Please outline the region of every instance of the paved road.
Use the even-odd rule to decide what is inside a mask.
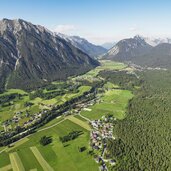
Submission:
[[[1,149],[0,154],[6,150],[8,149],[6,148],[2,150]]]
[[[79,116],[88,121],[91,122],[91,120],[83,116],[79,113]]]
[[[45,128],[43,128],[37,131],[38,132],[39,132],[52,128],[66,120],[67,119],[64,119],[56,123],[55,124]]]

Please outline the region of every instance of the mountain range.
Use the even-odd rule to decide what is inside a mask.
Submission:
[[[164,38],[157,38],[143,37],[141,35],[142,39],[144,39],[146,42],[147,43],[152,46],[153,46],[153,47],[163,43],[169,43],[170,45],[171,41],[171,38],[166,38],[168,37]]]
[[[7,88],[11,88],[32,89],[46,84],[55,80],[64,80],[69,76],[78,75],[88,71],[93,68],[101,64],[96,60],[100,55],[100,58],[113,60],[123,62],[131,62],[142,66],[151,67],[156,67],[171,68],[171,39],[168,38],[164,39],[154,39],[138,36],[132,38],[124,39],[115,44],[112,48],[107,51],[105,48],[92,44],[85,39],[77,36],[67,36],[62,34],[58,34],[50,31],[44,27],[39,25],[35,25],[21,19],[14,20],[4,19],[0,21],[0,90]]]
[[[145,38],[138,36],[133,37],[135,38],[124,39],[120,41],[113,47],[101,58],[106,59],[108,59],[123,62],[132,62],[132,63],[147,67],[154,67],[171,68],[171,44],[169,43],[169,39],[158,42],[155,45],[155,47],[153,43],[153,47],[147,40],[147,38]],[[162,43],[166,41],[168,43]]]
[[[128,61],[132,60],[132,58],[139,56],[145,53],[151,49],[152,47],[152,46],[146,43],[145,40],[138,36],[133,37],[135,38],[124,39],[120,41],[106,53],[102,58],[109,59],[120,61]]]
[[[89,42],[85,39],[78,36],[68,36],[60,33],[56,34],[70,43],[74,46],[78,48],[93,58],[98,58],[98,56],[106,53],[107,51],[107,49],[101,46],[95,45]]]
[[[1,89],[8,88],[15,88],[28,89],[40,86],[45,84],[54,80],[59,80],[67,78],[68,76],[77,75],[85,72],[99,65],[99,62],[93,59],[88,55],[64,39],[54,33],[43,27],[38,25],[34,25],[21,19],[15,20],[4,19],[0,21],[0,81],[1,79],[0,86]]]

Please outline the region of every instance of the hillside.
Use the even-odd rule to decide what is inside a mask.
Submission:
[[[139,65],[145,67],[154,67],[167,68],[171,68],[171,44],[167,43],[161,43],[158,45],[153,47],[146,43],[146,40],[141,37],[136,37],[130,39],[126,39],[122,40],[119,42],[102,57],[105,59],[109,59],[122,62],[131,62]]]
[[[133,37],[135,38],[125,39],[124,39],[120,41],[112,48],[102,57],[105,59],[109,59],[123,62],[124,61],[130,61],[133,59],[131,58],[137,57],[143,54],[144,54],[149,51],[152,47],[144,41],[145,40],[138,36]]]
[[[147,53],[138,58],[134,58],[133,61],[134,63],[144,66],[156,67],[167,68],[171,68],[171,44],[167,43],[163,43],[161,44],[160,44],[155,47],[154,47]]]
[[[69,76],[73,75],[77,75],[85,72],[99,65],[97,61],[93,59],[79,49],[75,47],[70,43],[41,26],[35,25],[20,19],[18,20],[13,20],[3,19],[0,23],[0,81],[1,79],[0,87],[1,89],[5,87],[10,88],[20,88],[24,89],[31,88],[46,84],[46,82],[51,82],[49,81],[64,79]]]

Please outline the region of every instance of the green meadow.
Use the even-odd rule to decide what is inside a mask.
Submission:
[[[104,115],[108,114],[112,114],[115,118],[120,119],[124,119],[125,117],[125,113],[128,102],[133,96],[133,95],[130,91],[126,90],[116,89],[112,89],[113,86],[113,88],[118,87],[115,85],[112,86],[112,82],[110,85],[109,82],[107,87],[105,86],[107,85],[103,86],[108,89],[106,89],[104,93],[100,94],[99,95],[100,101],[92,106],[90,106],[88,112],[87,110],[83,110],[81,111],[81,115],[88,118],[92,120],[99,119]]]
[[[70,171],[68,170],[77,171],[83,170],[88,171],[94,171],[98,170],[98,166],[91,156],[87,154],[89,149],[89,131],[74,122],[70,120],[66,119],[66,120],[52,128],[42,131],[38,132],[33,135],[29,136],[27,141],[17,142],[15,146],[10,149],[10,147],[7,151],[0,153],[0,158],[1,160],[0,165],[0,169],[11,164],[12,165],[10,157],[12,155],[17,155],[15,161],[19,167],[23,166],[25,170],[37,169],[39,171],[47,170],[44,168],[53,168],[53,170],[61,170]],[[77,138],[73,140],[63,144],[59,141],[59,137],[66,135],[72,131],[83,131],[83,134]],[[45,135],[53,138],[52,143],[46,146],[42,146],[39,142],[40,138]],[[36,157],[32,150],[34,149],[36,151],[36,155],[40,156],[41,160],[47,161],[43,163],[36,159]],[[78,147],[86,147],[86,150],[82,152],[79,152]],[[84,122],[80,120],[79,123]],[[18,146],[17,143],[21,143]],[[76,123],[77,121],[79,119],[76,119]]]
[[[108,60],[101,60],[99,61],[101,65],[90,71],[83,75],[72,78],[72,80],[79,80],[86,79],[90,81],[96,80],[97,78],[97,76],[100,71],[107,70],[122,70],[128,67],[126,66],[128,65],[126,65],[122,63],[112,61]]]

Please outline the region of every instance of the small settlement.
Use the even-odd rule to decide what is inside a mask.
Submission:
[[[100,170],[103,171],[107,171],[107,164],[105,163],[109,163],[111,165],[115,165],[115,161],[111,159],[107,159],[105,158],[106,144],[107,139],[115,139],[115,137],[113,135],[113,121],[117,120],[111,115],[106,115],[108,116],[103,116],[102,118],[97,120],[91,121],[92,130],[90,134],[91,139],[90,142],[91,147],[96,151],[97,157],[95,158],[96,162],[100,163]]]

